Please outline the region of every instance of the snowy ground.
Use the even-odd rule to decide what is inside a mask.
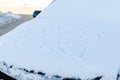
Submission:
[[[1,26],[0,26],[0,37],[2,35],[9,32],[9,31],[13,30],[15,28],[19,25],[23,23],[30,20],[33,19],[32,15],[28,15],[28,14],[20,14],[18,15],[18,14],[16,15],[16,14],[11,13],[12,15],[14,15],[14,16],[20,16],[21,18],[20,19],[16,19],[15,17],[13,18],[14,17],[8,16],[7,17],[5,15],[8,14],[8,12],[4,13],[3,12],[0,12],[3,13],[4,15],[2,15],[2,18],[0,18],[1,21],[2,21],[2,22],[0,22],[1,23]],[[4,19],[5,20],[9,22],[9,24],[8,23],[5,23]],[[9,22],[10,19],[12,20]],[[7,19],[7,18],[9,18]],[[3,18],[3,19],[2,19]],[[4,22],[3,21],[4,21]],[[3,23],[2,23],[3,22]]]
[[[5,12],[7,13],[0,12],[0,27],[4,27],[4,26],[9,24],[12,23],[13,23],[19,20],[20,18],[21,20],[21,16],[19,15],[14,14],[10,12]]]
[[[71,77],[80,78],[84,80],[91,79],[92,79],[98,76],[102,76],[102,80],[116,80],[117,74],[120,74],[119,70],[120,66],[120,48],[119,50],[120,44],[120,40],[119,36],[120,32],[120,15],[119,17],[120,12],[119,10],[120,4],[119,6],[120,1],[118,0],[114,1],[110,0],[101,1],[91,0],[93,1],[87,0],[57,0],[52,4],[45,10],[36,18],[21,25],[17,27],[17,28],[1,37],[0,38],[0,59],[5,62],[16,66],[23,67],[30,70],[41,71],[51,76],[54,75],[59,75],[65,77]]]

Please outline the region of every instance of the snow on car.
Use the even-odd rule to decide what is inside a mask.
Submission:
[[[115,80],[117,76],[120,64],[120,48],[119,50],[120,44],[120,40],[119,36],[120,32],[120,15],[119,17],[120,12],[119,10],[120,4],[119,6],[120,1],[118,0],[114,1],[110,0],[104,0],[99,1],[93,0],[56,0],[56,1],[52,3],[49,7],[42,11],[39,16],[38,16],[32,20],[25,23],[19,26],[15,29],[7,34],[3,35],[0,39],[0,60],[7,62],[7,63],[22,67],[29,69],[39,70],[43,72],[47,73],[47,75],[59,75],[65,77],[73,77],[83,79],[92,79],[98,76],[102,76],[102,80]]]

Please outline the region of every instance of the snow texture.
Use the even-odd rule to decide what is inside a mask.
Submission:
[[[15,29],[7,34],[3,35],[0,39],[0,58],[1,60],[11,64],[24,67],[28,69],[33,69],[42,71],[48,74],[49,75],[58,75],[66,77],[78,77],[82,79],[86,79],[90,78],[91,79],[97,76],[103,76],[102,80],[115,80],[120,66],[120,48],[120,40],[119,36],[120,32],[120,13],[119,9],[120,5],[119,6],[120,1],[118,0],[112,1],[114,0],[99,0],[101,1],[93,0],[55,0],[52,4],[41,13],[38,17],[19,26]]]
[[[0,71],[1,71],[10,76],[18,80],[44,80],[49,79],[50,80],[54,80],[55,77],[49,77],[43,73],[41,72],[36,72],[33,70],[28,70],[23,68],[19,68],[15,66],[6,64],[5,62],[0,62]],[[60,77],[59,80],[62,80]],[[57,79],[57,78],[56,77],[56,79]]]
[[[0,12],[0,27],[4,27],[4,25],[12,23],[20,19],[22,17],[20,15],[14,14],[10,12],[5,12],[7,13]]]

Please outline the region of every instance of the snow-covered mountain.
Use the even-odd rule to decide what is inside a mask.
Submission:
[[[120,13],[119,9],[120,5],[119,6],[120,1],[118,0],[112,1],[114,0],[102,0],[98,1],[94,0],[56,0],[47,8],[36,18],[23,24],[19,26],[15,29],[7,34],[3,35],[0,39],[0,60],[7,62],[7,63],[22,67],[29,69],[33,69],[38,71],[42,71],[48,74],[49,75],[57,75],[55,74],[65,77],[75,77],[83,79],[91,79],[97,76],[102,76],[102,80],[115,80],[119,70],[120,62],[120,48],[119,50],[120,44],[120,40],[119,36],[120,32]]]

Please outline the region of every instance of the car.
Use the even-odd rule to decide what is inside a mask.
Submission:
[[[34,18],[40,14],[42,12],[39,10],[35,10],[33,13],[33,18]]]

